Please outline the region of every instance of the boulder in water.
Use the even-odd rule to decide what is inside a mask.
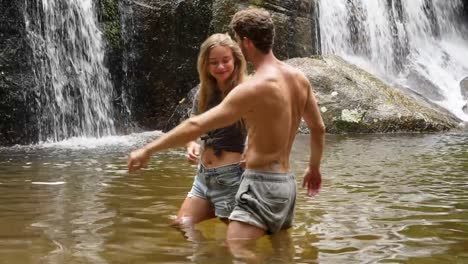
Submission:
[[[365,133],[396,132],[426,132],[443,131],[456,128],[460,120],[452,114],[439,108],[425,100],[421,100],[387,84],[374,76],[336,56],[317,56],[310,58],[298,58],[287,60],[287,63],[302,70],[306,75],[314,88],[325,124],[329,133],[348,133],[352,132]],[[301,132],[307,131],[302,127]]]
[[[348,133],[352,132],[369,133],[394,132],[427,132],[442,131],[457,128],[460,120],[452,114],[418,95],[411,92],[405,92],[390,86],[374,76],[336,56],[316,56],[312,58],[297,58],[288,60],[285,62],[300,69],[306,74],[314,89],[328,133]],[[196,88],[193,88],[179,104],[169,121],[166,130],[171,128],[184,120],[189,116]],[[307,128],[303,124],[299,129],[299,133],[308,133]]]

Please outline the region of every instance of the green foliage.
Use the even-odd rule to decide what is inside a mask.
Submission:
[[[250,3],[252,5],[259,7],[263,7],[264,5],[264,1],[260,0],[251,0]]]
[[[102,20],[104,31],[105,36],[111,48],[115,49],[119,49],[121,46],[121,29],[119,7],[117,0],[101,0]]]

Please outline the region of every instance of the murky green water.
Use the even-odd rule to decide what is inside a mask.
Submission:
[[[226,226],[218,220],[205,222],[188,234],[188,239],[167,224],[190,188],[195,168],[185,162],[183,151],[179,150],[158,155],[147,170],[129,176],[126,171],[126,153],[148,139],[148,133],[104,140],[79,140],[46,145],[0,149],[0,263],[16,264],[39,263],[234,263],[224,243]],[[323,168],[324,183],[321,193],[314,199],[306,198],[304,190],[300,188],[295,225],[286,233],[261,239],[254,250],[262,263],[468,263],[468,134],[434,135],[387,135],[327,136],[327,145]],[[305,166],[308,156],[307,137],[298,137],[293,152],[294,170],[299,175]]]

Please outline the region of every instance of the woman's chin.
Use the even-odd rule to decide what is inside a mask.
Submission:
[[[228,75],[224,76],[218,76],[214,79],[216,79],[218,83],[223,83],[227,81],[229,77]]]

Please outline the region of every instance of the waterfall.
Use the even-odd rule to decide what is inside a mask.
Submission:
[[[460,15],[463,5],[462,0],[319,0],[320,10],[320,26],[322,54],[336,54],[378,76],[392,84],[410,89],[447,109],[463,120],[468,122],[468,114],[461,109],[468,103],[463,99],[460,89],[460,81],[468,75],[468,32],[461,22]]]
[[[25,0],[26,11],[25,9],[26,30],[33,53],[32,64],[36,86],[35,92],[39,109],[35,109],[38,114],[39,141],[57,141],[72,137],[100,137],[115,134],[113,102],[115,94],[108,69],[104,65],[104,47],[102,33],[98,27],[97,20],[92,0]]]

